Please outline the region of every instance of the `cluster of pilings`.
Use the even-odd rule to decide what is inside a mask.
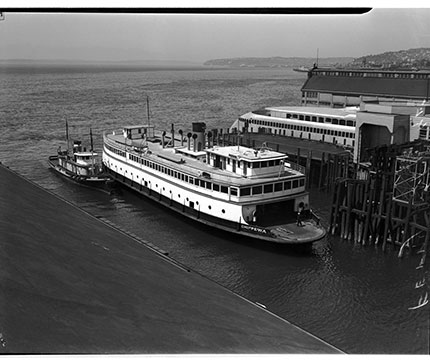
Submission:
[[[341,177],[336,180],[334,187],[329,229],[329,233],[338,234],[341,238],[363,244],[381,244],[384,251],[388,243],[411,248],[417,246],[427,246],[430,238],[430,152],[424,151],[422,142],[400,147],[382,147],[371,152],[369,158],[369,166],[366,171],[358,172],[354,178]]]

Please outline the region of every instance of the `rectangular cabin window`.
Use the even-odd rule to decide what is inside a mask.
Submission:
[[[252,188],[252,193],[253,195],[257,195],[262,193],[262,186],[260,185],[261,186],[256,186]]]
[[[316,122],[317,121],[317,117],[316,116],[312,116],[312,118],[311,118],[313,122]]]
[[[318,117],[318,122],[320,123],[324,123],[324,117]]]
[[[284,182],[284,190],[288,190],[291,189],[291,181],[288,181]]]
[[[303,115],[299,115],[299,120],[304,120],[304,116]]]
[[[251,188],[249,187],[245,187],[247,188],[241,188],[240,191],[240,196],[247,196],[251,195]]]
[[[338,125],[339,123],[338,119],[334,118],[332,120],[332,124]]]
[[[221,186],[221,192],[224,193],[228,194],[228,187],[226,186]]]
[[[297,188],[299,183],[299,181],[297,180],[293,180],[293,185],[292,183],[293,188]]]
[[[264,193],[272,193],[273,191],[273,184],[268,184],[264,185]]]
[[[195,179],[194,181],[194,185],[199,186],[199,182],[200,180],[199,179]]]
[[[305,121],[310,121],[310,116],[308,115],[305,116]]]
[[[184,177],[184,181],[187,182],[189,181],[189,179],[188,175],[185,175]]]
[[[206,183],[206,181],[202,180],[200,180],[200,187],[205,187]]]
[[[275,183],[274,186],[274,190],[275,192],[280,191],[284,190],[283,189],[283,183],[281,182],[277,183]]]
[[[268,165],[269,167],[273,167],[274,165],[274,160],[269,160]]]
[[[189,182],[190,184],[194,184],[194,178],[190,176],[189,178]]]
[[[268,165],[267,161],[262,161],[261,164],[262,169],[263,168],[268,166]]]
[[[211,190],[212,186],[211,187],[212,183],[208,181],[206,183],[206,187],[205,185],[206,189],[207,189]]]
[[[219,191],[220,190],[220,186],[219,185],[214,183],[213,186],[213,191]]]
[[[255,168],[260,168],[261,166],[260,162],[254,162],[253,164],[252,162],[252,167]]]
[[[331,121],[331,118],[325,118],[325,122],[331,123],[332,119]]]
[[[237,196],[238,194],[238,189],[233,187],[231,187],[230,190],[230,195],[233,196]]]
[[[303,179],[300,179],[299,184],[300,188],[301,187],[305,185],[305,179],[301,178]]]

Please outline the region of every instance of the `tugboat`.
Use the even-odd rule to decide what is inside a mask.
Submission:
[[[92,132],[90,128],[91,147],[89,152],[86,148],[82,148],[82,142],[78,140],[74,141],[71,153],[69,147],[68,127],[67,120],[66,122],[66,133],[67,149],[63,150],[59,147],[56,155],[50,156],[48,162],[49,166],[59,174],[81,185],[99,188],[108,191],[110,183],[113,183],[109,175],[104,172],[98,159],[98,155],[93,149]]]

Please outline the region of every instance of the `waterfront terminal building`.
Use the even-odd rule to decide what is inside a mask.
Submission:
[[[319,68],[315,67],[308,72],[308,77],[301,89],[302,95],[302,105],[309,106],[339,107],[358,106],[363,102],[402,102],[421,103],[424,101],[428,101],[430,93],[430,71],[426,70],[415,70],[401,71],[366,69],[347,69]]]

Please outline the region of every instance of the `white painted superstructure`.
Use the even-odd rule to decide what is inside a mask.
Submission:
[[[232,131],[236,130],[242,132],[246,128],[248,132],[255,133],[259,132],[305,139],[325,142],[343,146],[349,148],[353,148],[355,144],[355,131],[357,111],[360,110],[356,107],[342,108],[331,108],[300,106],[282,106],[280,107],[268,107],[258,110],[249,112],[239,117],[233,124],[230,129]]]
[[[104,133],[103,165],[116,180],[150,197],[154,198],[189,217],[219,228],[271,241],[289,243],[312,242],[324,236],[325,231],[311,220],[305,222],[305,227],[295,228],[296,215],[300,205],[309,212],[309,199],[305,187],[305,176],[302,168],[288,162],[286,155],[264,148],[256,150],[241,146],[234,146],[203,148],[199,146],[175,146],[165,144],[164,137],[160,140],[153,137],[151,142],[147,138],[149,128],[143,125],[124,128],[122,132]],[[194,141],[201,141],[201,137],[196,136]]]

